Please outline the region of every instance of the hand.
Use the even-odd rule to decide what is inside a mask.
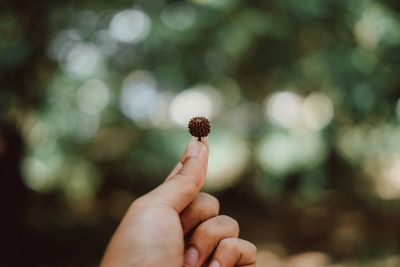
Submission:
[[[200,142],[193,138],[183,154],[181,160],[172,171],[163,184],[133,202],[115,233],[109,244],[100,267],[151,267],[155,266],[172,267],[199,267],[203,266],[220,267],[245,266],[250,267],[255,267],[256,247],[249,242],[238,238],[239,232],[238,222],[227,216],[219,215],[219,201],[214,197],[205,193],[199,193],[206,177],[208,158],[208,143],[206,137]]]

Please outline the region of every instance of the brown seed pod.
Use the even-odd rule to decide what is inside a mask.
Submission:
[[[204,117],[194,117],[189,121],[188,128],[191,135],[198,138],[198,139],[200,142],[202,137],[206,137],[210,132],[211,127],[208,119]]]

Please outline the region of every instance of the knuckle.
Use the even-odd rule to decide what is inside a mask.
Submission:
[[[208,236],[210,237],[214,237],[217,233],[218,229],[214,226],[216,225],[209,224],[205,224],[199,229],[200,231],[200,235]]]
[[[210,213],[214,215],[217,215],[219,212],[220,206],[219,202],[217,198],[207,193],[201,192],[199,197],[202,199],[203,199],[204,204],[202,204],[202,207],[208,211]]]
[[[221,240],[219,244],[220,247],[225,251],[229,251],[233,252],[237,250],[238,248],[237,243],[237,239],[235,238],[226,238],[222,240]]]
[[[218,236],[223,237],[225,236],[226,238],[231,237],[237,237],[239,233],[239,225],[236,220],[228,216],[224,215],[220,215],[203,223],[198,227],[196,231],[199,236],[205,236],[214,238],[214,237]]]
[[[251,253],[254,257],[254,259],[257,254],[257,247],[252,243],[248,241],[247,241],[249,248],[249,249]]]
[[[221,220],[221,224],[222,223],[225,225],[229,225],[235,233],[239,233],[240,229],[239,223],[233,218],[226,215],[222,215],[220,216]]]
[[[245,261],[249,263],[254,263],[256,262],[257,254],[257,247],[252,243],[246,240],[240,239],[237,240],[240,241],[240,245],[241,249],[240,249],[244,254],[241,255],[245,257]]]

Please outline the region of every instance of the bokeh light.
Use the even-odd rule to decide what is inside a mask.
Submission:
[[[119,100],[120,107],[125,116],[133,120],[139,127],[150,127],[155,125],[162,125],[168,123],[167,113],[166,111],[169,100],[169,95],[166,93],[161,93],[157,88],[156,82],[153,76],[147,71],[138,70],[133,72],[125,78],[120,96],[120,102]]]
[[[303,98],[295,93],[289,92],[280,92],[273,95],[266,103],[266,113],[267,117],[271,119],[275,123],[280,126],[290,129],[301,127],[302,118],[301,113]]]
[[[64,62],[63,66],[66,71],[78,77],[85,78],[89,77],[95,73],[96,71],[100,69],[100,65],[102,60],[102,55],[99,50],[95,45],[89,43],[79,42],[74,44],[66,56],[65,62]]]
[[[187,3],[183,2],[174,2],[165,7],[161,15],[161,19],[166,26],[170,29],[180,31],[185,30],[189,28],[194,24],[196,17],[196,9]]]
[[[135,43],[140,41],[146,38],[149,33],[151,26],[151,22],[149,17],[142,11],[138,9],[129,9],[118,12],[112,19],[109,28],[110,36],[113,38],[121,42],[130,43]]]
[[[260,164],[265,171],[274,175],[281,176],[289,174],[295,171],[299,171],[303,169],[307,169],[316,166],[323,161],[326,156],[327,148],[321,136],[317,133],[294,133],[282,131],[276,131],[270,133],[262,139],[257,151],[257,157]]]
[[[303,117],[304,115],[305,126],[310,129],[318,131],[329,125],[332,120],[334,116],[334,110],[333,105],[331,101],[328,97],[323,94],[319,93],[312,93],[305,98],[303,105],[302,112]]]
[[[373,49],[377,47],[382,40],[387,39],[391,43],[398,43],[400,40],[400,35],[398,31],[399,26],[398,21],[394,20],[388,13],[381,5],[377,3],[367,5],[363,5],[361,9],[362,10],[362,14],[360,18],[356,23],[354,27],[354,32],[356,39],[361,46],[369,49]]]
[[[59,155],[51,155],[53,156],[42,157],[36,156],[29,157],[25,159],[23,168],[24,172],[24,183],[31,189],[40,192],[45,192],[53,190],[57,184],[57,172],[61,164],[62,160]]]
[[[106,86],[104,82],[98,79],[92,79],[94,80],[89,80],[84,83],[78,90],[77,94],[77,98],[79,109],[88,114],[97,114],[101,112],[108,104],[110,100],[110,95],[108,87]]]
[[[80,162],[76,164],[67,162],[62,170],[62,175],[66,178],[61,180],[65,189],[65,196],[69,202],[73,203],[71,204],[81,203],[80,200],[85,199],[91,198],[94,196],[99,185],[100,180],[98,179],[98,175],[93,167],[89,163],[85,162]],[[83,212],[87,207],[88,206],[83,206]]]
[[[389,156],[378,158],[373,159],[375,160],[366,160],[364,166],[365,171],[371,176],[376,193],[380,198],[387,200],[400,199],[400,157],[399,155],[387,155]]]
[[[98,31],[97,36],[98,40],[98,44],[99,48],[103,54],[107,57],[111,56],[118,51],[118,42],[111,37],[109,31],[105,29],[101,29],[103,30]]]
[[[62,31],[57,34],[53,39],[50,45],[49,49],[49,53],[50,57],[57,61],[62,62],[65,60],[69,53],[76,43],[77,43],[82,39],[81,35],[78,30],[74,29],[67,29],[69,30]]]
[[[205,188],[212,191],[219,191],[233,186],[240,176],[243,173],[247,166],[250,158],[250,150],[248,145],[244,139],[237,135],[222,132],[221,130],[213,129],[213,137],[209,139],[211,148],[210,150],[208,174],[205,184]]]
[[[281,127],[291,130],[303,131],[308,130],[315,130],[317,131],[322,129],[332,121],[334,114],[333,104],[327,96],[318,92],[310,94],[305,98],[295,93],[288,91],[284,91],[276,93],[266,100],[265,105],[265,115],[271,122]]]
[[[188,122],[192,117],[199,116],[203,116],[208,118],[212,120],[219,112],[222,104],[222,99],[217,90],[211,86],[207,85],[199,85],[192,88],[187,89],[176,95],[171,104],[170,107],[169,113],[172,120],[174,122],[178,125],[186,128]]]

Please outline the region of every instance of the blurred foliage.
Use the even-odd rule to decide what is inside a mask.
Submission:
[[[226,199],[227,210],[237,210],[239,218],[245,217],[249,208],[257,220],[249,221],[247,235],[264,244],[267,239],[281,244],[284,248],[268,247],[259,254],[269,262],[285,256],[281,249],[287,249],[290,253],[307,250],[321,250],[338,259],[348,256],[360,256],[363,266],[398,266],[400,260],[392,257],[394,248],[400,244],[399,231],[389,226],[399,218],[400,180],[400,18],[398,1],[373,0],[243,1],[232,0],[152,1],[61,1],[5,1],[0,10],[0,121],[15,122],[27,147],[22,159],[23,182],[31,191],[35,200],[28,209],[28,225],[34,228],[43,225],[93,224],[111,220],[113,226],[134,198],[160,183],[178,159],[189,137],[185,129],[188,119],[195,115],[205,115],[212,120],[210,169],[206,189]],[[286,233],[259,235],[265,229],[290,228],[284,218],[299,219],[298,225]],[[306,254],[307,266],[329,266],[324,255]],[[382,222],[387,226],[386,235],[372,234]],[[374,250],[375,242],[380,242],[383,251]],[[47,207],[46,201],[50,198],[55,203]],[[317,222],[332,223],[314,227]],[[355,260],[344,264],[358,266]],[[59,207],[67,211],[60,215]]]

